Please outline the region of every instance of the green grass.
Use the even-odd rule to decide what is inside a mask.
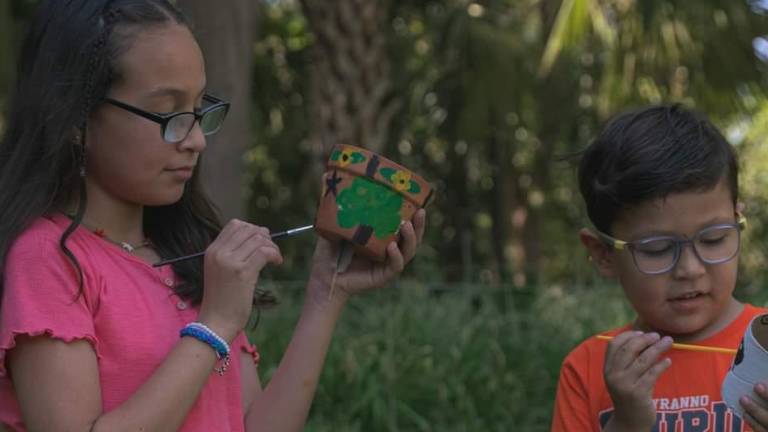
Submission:
[[[437,291],[415,282],[402,282],[398,286],[351,300],[340,323],[328,356],[306,429],[313,432],[379,431],[507,431],[511,428],[523,431],[548,431],[559,366],[564,356],[583,338],[597,331],[624,323],[631,315],[616,286],[567,290],[556,286],[540,289],[534,293],[511,289],[474,286],[453,286]],[[296,321],[300,303],[300,288],[275,285],[283,304],[264,314],[253,335],[262,355],[261,372],[265,383],[274,371]]]
[[[482,432],[515,430],[529,432],[548,431],[559,366],[565,355],[582,339],[596,332],[625,323],[632,315],[618,287],[611,285],[585,287],[543,286],[531,291],[473,285],[431,286],[411,281],[351,300],[337,328],[306,428],[307,432],[400,431]],[[273,282],[269,288],[277,292],[282,303],[274,309],[264,312],[251,338],[260,346],[262,380],[267,383],[287,344],[298,316],[303,285]],[[768,293],[755,289],[756,295],[746,300],[768,307]]]

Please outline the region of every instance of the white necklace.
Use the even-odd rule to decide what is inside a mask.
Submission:
[[[81,222],[81,224],[91,231],[97,236],[103,239],[120,247],[129,253],[133,253],[138,249],[139,249],[151,246],[151,241],[147,238],[144,239],[143,242],[135,246],[129,242],[119,241],[114,240],[107,236],[105,230],[102,228],[93,228]]]
[[[147,238],[144,239],[143,242],[137,245],[134,245],[128,242],[114,240],[107,236],[105,230],[102,228],[95,228],[87,224],[80,220],[80,225],[81,225],[96,235],[96,236],[101,238],[120,247],[124,250],[129,253],[133,253],[137,250],[143,248],[148,247],[152,245],[151,241]],[[71,220],[75,217],[67,213],[65,213]]]
[[[104,237],[105,239],[118,245],[125,250],[130,253],[134,253],[135,250],[150,246],[150,241],[146,238],[141,244],[134,246],[127,242],[116,242],[112,240],[105,236]]]

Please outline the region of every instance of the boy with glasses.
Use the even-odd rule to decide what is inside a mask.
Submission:
[[[768,431],[768,413],[746,397],[740,400],[746,411],[743,420],[729,411],[720,394],[721,383],[732,362],[733,354],[685,351],[672,348],[673,342],[736,349],[751,319],[765,310],[737,301],[732,295],[736,282],[740,236],[747,223],[738,206],[738,167],[733,149],[709,121],[679,106],[654,106],[616,116],[582,154],[578,172],[581,193],[594,228],[580,231],[580,239],[601,276],[617,279],[638,317],[631,323],[604,333],[611,341],[593,337],[580,344],[566,358],[561,369],[551,431],[744,431],[747,423],[757,431]],[[768,400],[768,364],[764,382],[756,385],[752,397]]]

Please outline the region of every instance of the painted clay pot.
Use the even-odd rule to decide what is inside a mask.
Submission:
[[[386,258],[386,246],[397,239],[401,222],[411,219],[416,210],[424,206],[432,195],[432,188],[423,178],[392,161],[365,149],[347,145],[337,145],[332,149],[323,178],[323,186],[314,225],[317,233],[330,241],[346,240],[355,246],[355,252],[380,262]]]

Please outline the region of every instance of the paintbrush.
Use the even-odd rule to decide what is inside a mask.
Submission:
[[[728,348],[714,347],[699,345],[677,343],[673,343],[672,348],[683,350],[703,352],[711,352],[727,354],[735,355],[738,350]],[[610,340],[614,338],[613,336],[603,335],[597,335],[596,338],[603,340]]]
[[[313,228],[313,225],[309,225],[269,234],[271,239],[276,239],[284,237],[291,236],[304,232]],[[170,264],[195,258],[204,256],[205,251],[193,254],[174,258],[160,261],[151,265],[154,267],[158,267]]]
[[[345,272],[351,262],[354,252],[354,248],[352,244],[344,240],[340,240],[336,264],[330,286],[328,299],[331,300],[334,295],[336,284],[336,279],[339,274]]]

